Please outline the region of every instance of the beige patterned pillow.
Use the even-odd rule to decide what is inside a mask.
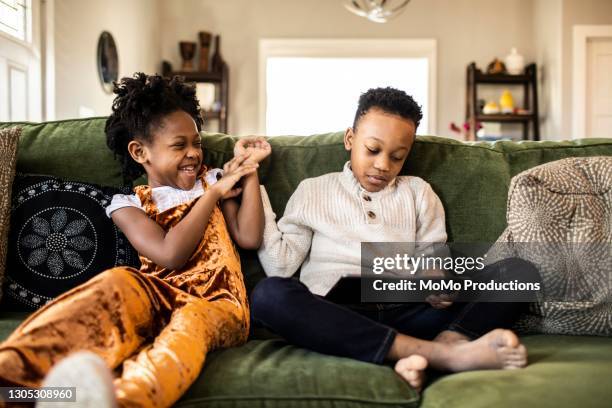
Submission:
[[[531,312],[518,322],[517,328],[521,331],[556,334],[601,335],[612,335],[612,157],[589,157],[585,158],[569,158],[542,165],[523,172],[513,178],[509,190],[507,209],[507,228],[498,241],[510,243],[511,252],[503,255],[514,255],[530,261],[536,265],[541,273],[544,290],[542,301],[532,307]]]
[[[18,141],[21,134],[21,128],[14,127],[8,129],[0,130],[0,298],[2,295],[2,284],[4,280],[5,266],[6,268],[8,230],[10,225],[10,213],[12,185],[15,173],[17,154]]]

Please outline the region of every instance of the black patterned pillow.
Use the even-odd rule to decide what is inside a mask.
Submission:
[[[33,311],[62,293],[88,280],[100,272],[118,265],[139,266],[138,256],[127,240],[105,213],[105,208],[110,202],[114,194],[130,192],[125,189],[99,186],[85,183],[65,181],[54,177],[45,176],[17,175],[13,184],[13,190],[6,279],[2,309],[12,311]]]

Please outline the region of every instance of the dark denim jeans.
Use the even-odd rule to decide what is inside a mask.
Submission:
[[[344,306],[333,303],[311,293],[308,288],[297,279],[289,278],[270,277],[263,280],[256,286],[251,295],[252,324],[264,327],[283,337],[292,344],[322,353],[356,359],[380,364],[384,361],[398,332],[425,340],[431,340],[444,330],[456,331],[474,339],[496,328],[510,328],[522,312],[526,310],[528,303],[456,303],[445,309],[435,309],[426,303],[416,303]],[[516,258],[509,258],[486,267],[482,272],[488,278],[499,282],[517,279],[524,281],[540,279],[537,269],[529,262]]]

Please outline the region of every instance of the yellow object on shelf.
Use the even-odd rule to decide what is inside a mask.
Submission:
[[[500,109],[497,103],[492,101],[491,101],[487,103],[486,104],[483,109],[483,113],[486,114],[496,114],[500,112]]]
[[[514,101],[512,95],[509,90],[504,90],[500,98],[500,102],[501,110],[502,113],[512,113],[514,109]]]

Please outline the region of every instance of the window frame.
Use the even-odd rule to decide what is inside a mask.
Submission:
[[[31,50],[35,47],[34,40],[34,30],[35,8],[38,3],[34,0],[25,0],[25,15],[24,17],[25,21],[24,34],[24,39],[18,37],[9,33],[9,32],[0,29],[0,36],[8,40],[10,40],[18,44]]]
[[[258,129],[261,134],[266,134],[267,86],[267,59],[271,57],[280,57],[343,58],[426,58],[428,62],[428,101],[427,105],[428,117],[428,134],[436,134],[437,86],[437,41],[433,39],[278,39],[264,38],[259,40],[259,66]]]

